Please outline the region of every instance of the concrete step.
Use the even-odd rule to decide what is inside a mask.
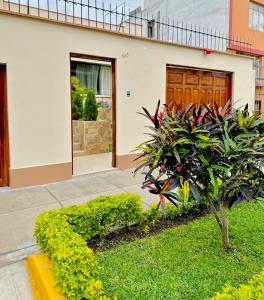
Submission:
[[[73,143],[73,151],[80,151],[81,150],[81,146],[80,143]]]
[[[74,151],[73,153],[73,157],[77,157],[84,156],[87,154],[85,152],[80,150],[81,151]]]

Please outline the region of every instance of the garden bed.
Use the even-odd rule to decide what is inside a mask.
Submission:
[[[202,217],[209,212],[207,208],[201,206],[200,211],[190,211],[190,214],[179,216],[174,219],[165,219],[167,218],[158,219],[154,222],[139,224],[137,224],[117,230],[112,232],[108,235],[102,238],[98,237],[92,239],[88,241],[88,245],[95,253],[99,251],[105,251],[113,248],[123,243],[131,242],[137,240],[141,239],[158,234],[166,229],[175,227],[181,225],[186,224],[194,220]]]
[[[118,299],[208,299],[213,296],[215,292],[221,291],[226,284],[230,283],[236,287],[241,283],[246,283],[251,276],[261,271],[264,265],[264,249],[263,245],[264,237],[264,209],[258,204],[243,204],[233,210],[228,214],[231,221],[231,236],[234,247],[234,251],[230,253],[225,252],[221,246],[221,238],[213,218],[207,216],[184,225],[165,230],[157,235],[121,245],[108,251],[97,252],[96,256],[97,260],[103,268],[101,279],[104,283],[106,293],[110,295],[117,295]],[[262,299],[262,298],[246,298],[242,299]],[[241,299],[243,298],[222,298],[226,299]]]
[[[218,291],[229,282],[236,286],[247,281],[250,277],[260,271],[264,264],[264,250],[263,246],[264,234],[264,209],[258,204],[237,206],[229,216],[232,221],[231,236],[235,249],[232,253],[225,252],[221,246],[221,237],[215,225],[215,220],[205,216],[197,219],[201,214],[201,208],[196,205],[191,205],[175,207],[171,205],[167,205],[167,220],[163,220],[160,212],[153,209],[146,211],[142,210],[139,196],[130,194],[121,195],[103,196],[79,206],[74,206],[46,212],[39,216],[36,221],[35,232],[37,243],[50,260],[53,273],[61,294],[65,295],[69,299],[115,299],[115,295],[120,299],[206,299]],[[113,228],[119,230],[113,233]],[[91,248],[97,251],[95,255]]]

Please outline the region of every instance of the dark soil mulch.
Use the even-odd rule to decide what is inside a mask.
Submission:
[[[111,233],[105,237],[97,237],[90,240],[87,244],[94,252],[108,250],[121,244],[124,242],[129,242],[140,239],[157,234],[164,230],[164,229],[171,228],[175,227],[179,225],[185,224],[193,220],[201,217],[208,213],[208,209],[205,208],[200,211],[183,217],[179,217],[175,220],[167,219],[162,219],[152,224],[151,223],[139,225],[135,225],[117,230]]]

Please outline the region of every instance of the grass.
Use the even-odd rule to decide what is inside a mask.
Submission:
[[[246,203],[233,208],[229,213],[231,240],[235,250],[231,253],[227,253],[222,250],[221,238],[215,221],[212,216],[207,216],[184,225],[165,230],[161,233],[139,240],[123,244],[111,250],[97,253],[97,259],[103,268],[102,278],[106,292],[110,295],[115,295],[120,299],[146,300],[155,299],[208,299],[216,292],[221,290],[228,282],[237,287],[240,283],[246,283],[250,277],[262,270],[264,266],[264,208],[257,203]]]

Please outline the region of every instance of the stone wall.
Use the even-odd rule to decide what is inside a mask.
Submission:
[[[98,108],[98,115],[97,120],[105,120],[109,122],[111,125],[112,121],[112,108]]]
[[[72,124],[73,124],[73,143],[74,155],[78,153],[79,156],[81,151],[83,155],[96,154],[101,153],[105,153],[111,151],[110,146],[112,143],[112,112],[111,108],[99,108],[98,117],[96,121],[85,121],[77,120],[79,121],[74,120]]]

